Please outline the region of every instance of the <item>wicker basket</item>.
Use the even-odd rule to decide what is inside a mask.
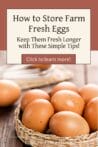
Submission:
[[[19,118],[20,118],[20,107],[19,105],[16,109],[15,114],[15,125],[16,133],[19,139],[24,143],[33,147],[98,147],[98,132],[92,133],[89,135],[83,135],[76,137],[73,138],[69,137],[59,137],[55,135],[50,134],[46,134],[40,133],[30,129],[26,128],[22,123]]]

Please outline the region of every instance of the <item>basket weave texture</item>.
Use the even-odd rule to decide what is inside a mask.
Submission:
[[[87,135],[83,135],[72,138],[70,137],[59,137],[55,135],[49,134],[45,134],[29,129],[24,126],[19,118],[20,118],[20,106],[18,106],[15,111],[15,127],[16,133],[19,139],[24,143],[33,147],[98,147],[98,131],[95,132]]]

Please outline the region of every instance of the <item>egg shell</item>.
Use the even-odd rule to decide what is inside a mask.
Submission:
[[[84,101],[81,96],[77,93],[73,91],[67,90],[62,90],[58,91],[52,96],[51,101],[52,105],[53,105],[56,112],[67,110],[65,111],[72,111],[77,113],[81,115],[82,115],[82,114],[84,107],[85,104]]]
[[[86,84],[88,85],[84,85],[84,86],[80,88],[79,92],[81,96],[81,98],[82,96],[85,101],[85,103],[87,103],[93,98],[98,96],[98,85],[94,84]]]
[[[87,121],[90,127],[91,131],[97,131],[98,129],[98,97],[94,97],[96,98],[91,99],[88,103],[85,108],[84,115],[84,117]]]
[[[29,104],[28,105],[25,109],[22,116],[22,123],[28,128],[35,130],[35,131],[44,132],[44,131],[46,128],[48,124],[48,122],[50,118],[54,113],[54,109],[52,105],[48,100],[42,99],[37,99],[33,101]]]
[[[58,91],[61,90],[70,90],[74,91],[78,93],[79,92],[78,88],[74,83],[70,82],[61,82],[59,83],[53,87],[53,89],[51,91],[51,95],[52,95]]]
[[[14,82],[10,80],[0,80],[0,107],[10,106],[11,105],[16,102],[19,98],[21,93],[21,90],[19,86]]]
[[[72,137],[81,135],[88,134],[90,130],[89,127],[88,123],[86,121],[83,117],[76,113],[68,111],[61,111],[63,112],[59,112],[53,115],[50,120],[49,125],[49,127],[52,133],[58,136],[65,137]]]
[[[32,67],[35,68],[33,67],[37,68],[41,68],[39,69],[44,70],[50,68],[51,64],[33,64]]]
[[[43,99],[51,100],[50,99],[50,97],[48,93],[43,90],[39,89],[34,89],[26,91],[22,97],[21,104],[21,108],[24,112],[24,110],[28,104],[32,101],[36,99],[40,99],[38,98]]]

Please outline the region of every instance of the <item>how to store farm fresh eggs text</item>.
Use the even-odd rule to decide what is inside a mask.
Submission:
[[[63,22],[85,22],[85,17],[83,16],[73,16],[69,15],[59,16],[54,16],[46,15],[38,16],[34,15],[30,16],[14,15],[13,16],[13,21],[16,22],[34,22],[28,26],[28,32],[40,32],[38,33],[42,32],[40,33],[45,32],[51,32],[59,34],[65,34],[70,31],[70,29],[67,23],[67,25],[62,25]],[[49,25],[45,23],[50,23],[48,22],[53,23],[55,22],[60,23],[55,25],[54,24],[50,26],[51,25]],[[41,26],[39,25],[41,24],[37,24],[37,25],[35,24],[39,22],[43,22],[45,24]]]

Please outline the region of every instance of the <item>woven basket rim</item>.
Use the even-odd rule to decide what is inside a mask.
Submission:
[[[90,142],[96,140],[98,140],[98,131],[90,133],[91,134],[87,134],[73,137],[60,137],[53,134],[47,134],[41,133],[37,131],[30,129],[24,126],[19,118],[20,112],[20,105],[18,105],[15,111],[15,124],[17,121],[19,125],[20,123],[20,127],[21,125],[23,129],[24,128],[28,133],[29,131],[29,135],[32,136],[33,135],[37,137],[41,138],[45,140],[46,139],[51,140],[51,138],[53,142],[53,140],[60,141],[60,140],[63,141],[73,142],[73,141],[78,143],[83,142],[88,142],[89,141]],[[17,130],[16,131],[17,133]]]

